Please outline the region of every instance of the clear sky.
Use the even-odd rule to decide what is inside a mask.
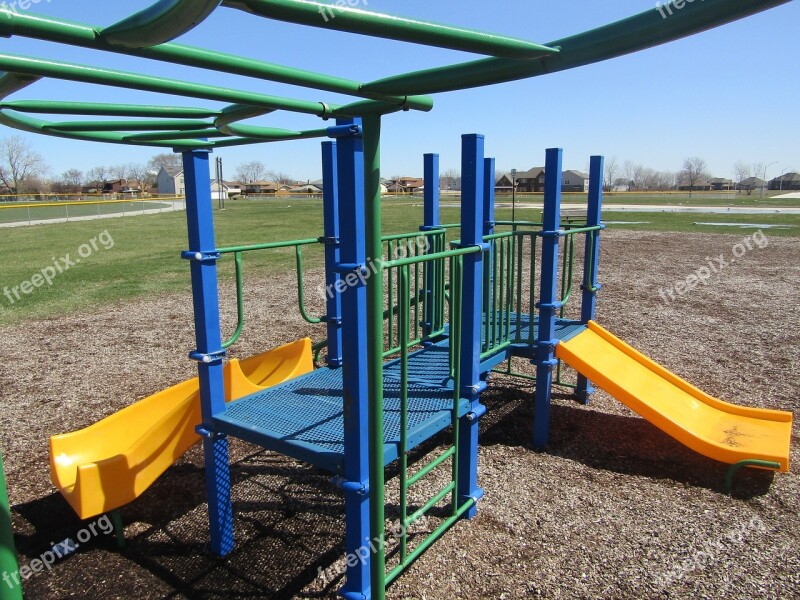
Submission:
[[[703,156],[714,176],[732,177],[735,161],[770,163],[769,179],[790,168],[800,171],[800,120],[798,114],[800,51],[800,2],[794,2],[712,31],[640,53],[553,75],[481,89],[437,95],[433,113],[397,113],[384,119],[383,175],[421,175],[424,152],[439,152],[443,169],[458,166],[461,133],[485,133],[488,156],[496,156],[498,169],[526,169],[544,162],[544,148],[558,146],[565,148],[565,168],[586,169],[591,153],[627,159],[661,170],[678,170],[686,156]],[[232,9],[219,9],[211,18],[179,41],[249,56],[273,62],[368,81],[401,72],[472,59],[472,55],[285,24],[256,17]],[[497,32],[544,43],[611,22],[654,7],[654,0],[579,1],[507,0],[499,3],[473,0],[367,0],[369,9]],[[2,51],[159,75],[312,100],[342,101],[332,94],[223,75],[109,53],[100,53],[14,37],[0,40]],[[55,176],[70,168],[87,170],[98,164],[142,163],[159,150],[80,142],[22,134],[47,159]],[[220,150],[230,179],[239,163],[257,159],[300,180],[319,178],[319,141],[299,141]],[[213,103],[51,80],[35,84],[12,98],[156,103],[209,106]],[[100,26],[108,25],[151,4],[156,0],[40,0],[30,11]],[[263,119],[263,124],[294,128],[319,127],[316,118],[277,113]],[[16,133],[5,128],[0,135]]]

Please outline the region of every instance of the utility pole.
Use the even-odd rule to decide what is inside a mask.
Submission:
[[[512,182],[512,222],[516,222],[515,215],[515,209],[516,187],[516,176],[517,172],[516,168],[511,170]]]
[[[225,210],[224,191],[223,165],[221,157],[216,157],[216,174],[218,194],[218,206],[219,210]]]

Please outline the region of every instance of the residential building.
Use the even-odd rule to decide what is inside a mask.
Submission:
[[[733,180],[722,178],[713,178],[709,180],[712,190],[717,191],[727,191],[732,190],[735,188]]]
[[[790,172],[770,180],[769,185],[769,190],[790,190],[788,191],[800,190],[800,174],[795,172]]]
[[[223,181],[221,182],[215,179],[211,179],[211,189],[212,199],[216,200],[225,199],[229,199],[239,197],[242,195],[242,190],[240,182]]]
[[[763,189],[767,187],[767,182],[757,177],[750,177],[743,180],[737,186],[740,191],[746,191],[751,192],[755,190],[759,190]]]
[[[156,185],[159,195],[166,196],[173,195],[184,196],[186,192],[185,179],[183,169],[176,167],[166,167],[162,166],[156,178]]]
[[[567,170],[562,173],[562,192],[588,192],[589,186],[589,175],[583,172],[574,170]]]

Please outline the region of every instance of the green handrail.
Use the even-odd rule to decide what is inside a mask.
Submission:
[[[305,308],[305,286],[303,274],[304,269],[303,264],[302,247],[322,243],[318,237],[307,239],[240,246],[235,246],[223,248],[216,250],[221,255],[234,254],[236,281],[237,309],[237,327],[231,338],[222,344],[223,348],[227,349],[238,341],[244,329],[245,323],[245,313],[243,285],[243,253],[254,251],[295,247],[295,253],[299,311],[302,317],[311,324],[317,324],[322,322],[321,318],[311,317]]]

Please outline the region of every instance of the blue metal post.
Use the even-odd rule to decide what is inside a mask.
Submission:
[[[336,146],[336,142],[327,141],[322,143],[323,187],[323,206],[326,278],[325,283],[326,314],[328,349],[326,360],[327,365],[332,368],[340,368],[342,361],[342,329],[341,296],[335,288],[339,285],[340,275],[335,268],[340,263],[339,216],[339,197]]]
[[[555,336],[556,314],[561,305],[557,298],[557,282],[559,266],[559,246],[560,212],[562,181],[562,149],[548,149],[546,155],[545,191],[541,259],[541,297],[537,307],[539,311],[538,337],[534,362],[537,367],[533,443],[536,448],[543,449],[548,443],[549,431],[552,373],[553,368],[557,363],[554,353],[557,342]]]
[[[440,207],[439,154],[424,154],[424,219],[421,231],[430,231],[439,227],[440,223]],[[436,275],[439,269],[439,262],[427,262],[424,267],[424,286],[424,315],[423,332],[425,336],[440,327],[441,323],[434,323],[437,313],[436,292],[437,286]],[[444,248],[437,248],[430,244],[428,252],[432,253],[444,250]]]
[[[183,162],[186,190],[186,208],[188,227],[189,251],[182,256],[190,260],[197,350],[190,355],[198,364],[203,424],[197,429],[203,436],[207,493],[209,508],[211,550],[215,555],[224,556],[233,551],[234,543],[232,504],[231,505],[228,441],[226,436],[215,434],[210,426],[212,416],[225,410],[223,367],[225,352],[222,348],[218,292],[217,261],[210,182],[209,152],[204,150],[183,151]]]
[[[479,418],[485,413],[485,407],[480,404],[480,394],[487,386],[482,380],[480,367],[483,284],[483,252],[463,255],[463,293],[461,345],[461,378],[459,385],[462,397],[470,401],[470,412],[459,420],[459,444],[458,493],[460,504],[471,498],[477,499],[483,497],[483,491],[477,484]],[[483,245],[484,211],[484,136],[475,134],[462,135],[462,187],[461,242],[463,246]],[[464,516],[472,519],[478,510],[474,505]]]
[[[345,599],[362,600],[370,597],[371,584],[370,578],[369,463],[367,360],[367,299],[364,270],[355,270],[354,265],[367,265],[365,245],[364,164],[363,137],[359,135],[338,139],[336,146],[336,155],[339,201],[339,222],[345,225],[340,230],[340,264],[350,265],[348,274],[342,273],[343,284],[341,295],[344,414],[344,482],[346,527],[345,548],[348,556],[357,556],[359,561],[347,563],[346,582],[340,593]],[[337,121],[342,125],[362,123],[360,119]]]
[[[582,291],[581,322],[586,323],[595,318],[597,300],[596,295],[601,286],[597,282],[599,264],[600,232],[587,233],[585,245],[584,280]],[[590,179],[587,216],[587,226],[592,227],[601,225],[601,217],[602,209],[604,160],[602,156],[592,156],[590,166]],[[588,404],[590,395],[594,392],[593,386],[584,376],[579,374],[577,384],[576,395],[584,404]]]

